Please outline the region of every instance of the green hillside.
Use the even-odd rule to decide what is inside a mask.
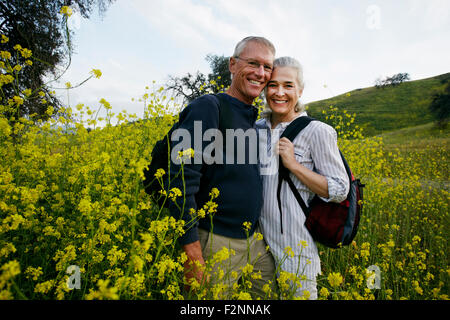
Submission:
[[[346,110],[351,113],[356,113],[355,123],[364,128],[364,135],[371,136],[393,130],[425,124],[433,121],[433,116],[428,112],[428,107],[431,102],[434,94],[443,92],[446,82],[450,81],[450,73],[446,73],[438,76],[424,79],[406,82],[396,86],[391,86],[384,88],[380,88],[370,87],[361,89],[357,89],[335,97],[310,103],[307,104],[309,114],[313,117],[326,122],[322,113],[322,109],[328,109],[330,105],[337,107],[341,110]]]
[[[389,149],[396,149],[408,151],[418,150],[422,150],[428,147],[444,147],[450,151],[450,126],[448,126],[444,129],[437,128],[432,122],[427,124],[404,128],[388,132],[381,135],[385,146]]]

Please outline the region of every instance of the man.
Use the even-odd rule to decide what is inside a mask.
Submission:
[[[177,187],[184,192],[184,197],[180,197],[176,203],[172,203],[169,208],[174,217],[183,219],[186,223],[185,233],[179,240],[188,258],[185,264],[185,275],[189,284],[194,278],[199,282],[204,281],[204,269],[198,266],[204,266],[206,259],[225,247],[233,250],[235,254],[230,257],[231,270],[223,270],[226,272],[235,271],[234,275],[241,275],[243,267],[247,265],[249,255],[254,266],[254,272],[261,271],[262,279],[253,280],[252,290],[257,296],[264,297],[262,286],[270,280],[274,283],[275,268],[272,256],[265,249],[265,241],[251,241],[250,252],[247,247],[247,233],[251,237],[257,228],[262,202],[262,186],[257,163],[237,163],[235,154],[231,162],[208,164],[194,159],[193,164],[183,164],[184,179],[178,174],[180,167],[171,162],[170,188]],[[255,107],[251,105],[270,79],[276,48],[264,37],[246,37],[236,45],[235,51],[229,62],[229,69],[232,75],[232,83],[226,93],[222,93],[222,98],[226,100],[232,120],[232,128],[226,129],[253,130],[258,113]],[[199,147],[197,125],[201,123],[201,134],[210,129],[217,129],[219,125],[219,99],[213,95],[205,95],[193,101],[180,113],[178,129],[187,130],[192,138],[191,145]],[[206,217],[197,221],[192,220],[191,211],[200,209],[210,198],[210,193],[213,188],[219,189],[219,195],[214,201],[218,204],[217,211],[212,217]],[[194,157],[200,157],[206,143],[202,140],[201,145],[203,149],[194,147]],[[250,159],[248,143],[245,147],[246,159]],[[227,285],[231,287],[232,283],[228,281]],[[244,230],[244,223],[248,231]]]

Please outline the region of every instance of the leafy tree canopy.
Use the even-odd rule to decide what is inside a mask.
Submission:
[[[17,91],[21,92],[28,89],[34,92],[38,90],[45,94],[44,99],[50,103],[45,104],[31,99],[25,101],[21,106],[19,117],[35,113],[42,118],[47,118],[46,110],[50,104],[56,109],[62,105],[57,98],[50,94],[51,90],[44,82],[45,76],[52,75],[56,78],[63,73],[70,63],[70,55],[73,49],[73,45],[70,41],[72,31],[68,30],[65,21],[68,17],[60,12],[62,7],[67,6],[79,12],[82,17],[89,18],[96,6],[99,14],[103,14],[107,8],[114,0],[0,0],[0,32],[3,36],[1,46],[1,51],[10,52],[12,56],[9,60],[11,66],[17,65],[22,58],[18,51],[17,46],[31,50],[32,56],[26,71],[26,76],[21,77],[19,88],[15,88],[12,83],[4,85],[0,88],[2,92],[2,104],[14,97]],[[61,65],[67,66],[61,70]]]
[[[387,77],[384,79],[380,79],[380,78],[375,81],[375,87],[378,88],[383,88],[387,86],[395,86],[400,84],[408,80],[410,80],[410,77],[408,73],[400,73],[396,74],[391,77]]]
[[[229,64],[229,57],[221,56],[212,54],[208,54],[205,59],[210,63],[211,73],[206,75],[198,71],[194,74],[188,73],[184,76],[180,77],[169,76],[169,79],[166,85],[166,89],[172,91],[176,97],[183,99],[183,103],[188,103],[206,93],[217,93],[225,90],[231,83],[231,75],[228,68]]]

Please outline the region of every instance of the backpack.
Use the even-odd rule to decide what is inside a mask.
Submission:
[[[156,142],[151,154],[152,159],[147,169],[144,169],[144,178],[143,183],[145,191],[158,205],[167,207],[167,202],[164,204],[165,197],[161,197],[160,192],[162,188],[159,181],[154,177],[158,169],[162,169],[166,172],[163,177],[167,177],[168,170],[170,163],[170,138],[174,130],[176,130],[179,126],[179,122],[176,122],[162,139]],[[231,128],[232,116],[227,100],[219,94],[213,94],[219,100],[219,130],[221,131],[224,138],[224,146],[225,144],[225,131],[227,128]]]
[[[345,200],[339,203],[322,201],[316,194],[307,207],[289,175],[289,170],[284,167],[279,157],[279,169],[277,195],[278,205],[280,211],[281,227],[282,225],[282,217],[280,193],[283,180],[287,182],[294,195],[301,207],[306,217],[305,226],[314,240],[328,247],[335,248],[339,248],[344,245],[349,245],[356,235],[362,211],[363,189],[365,185],[361,184],[360,180],[355,178],[347,162],[341,152],[339,152],[347,173],[350,185],[349,191]],[[312,118],[303,116],[294,120],[284,131],[280,138],[285,137],[291,141],[312,121],[316,120]]]

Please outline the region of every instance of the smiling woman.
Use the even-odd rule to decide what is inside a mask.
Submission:
[[[311,123],[291,141],[285,137],[280,139],[276,136],[277,128],[281,134],[294,119],[307,115],[301,106],[299,99],[303,91],[303,83],[302,70],[298,61],[289,57],[284,57],[274,60],[274,69],[265,92],[267,104],[271,111],[269,115],[265,115],[256,125],[261,132],[266,132],[272,137],[266,141],[260,138],[260,144],[272,143],[284,166],[291,173],[295,186],[306,203],[316,194],[327,202],[339,202],[345,199],[349,187],[345,169],[339,154],[336,131],[330,126],[317,120]],[[291,190],[284,184],[279,184],[279,171],[277,170],[270,174],[262,175],[264,200],[260,221],[264,237],[271,249],[274,257],[280,265],[281,273],[286,272],[292,273],[302,277],[302,284],[296,291],[296,296],[317,299],[316,276],[321,272],[320,260],[315,242],[304,225],[305,217]],[[286,257],[285,247],[297,248]],[[283,204],[283,213],[278,205],[278,198]],[[277,161],[278,157],[272,157],[272,161]],[[303,270],[303,274],[298,274],[299,270]]]
[[[269,82],[266,95],[273,112],[272,117],[272,126],[273,128],[281,122],[291,122],[296,115],[295,106],[299,103],[298,101],[301,95],[302,91],[297,82],[298,81],[292,81],[295,77],[296,70],[291,68],[279,67],[273,73],[272,80]]]
[[[274,128],[279,122],[289,122],[293,120],[299,112],[304,111],[304,107],[299,100],[303,92],[304,86],[302,65],[295,60],[288,57],[281,57],[276,60],[276,66],[278,67],[273,70],[272,76],[265,90],[265,94],[267,101],[270,106],[269,110],[272,112],[272,127]]]

